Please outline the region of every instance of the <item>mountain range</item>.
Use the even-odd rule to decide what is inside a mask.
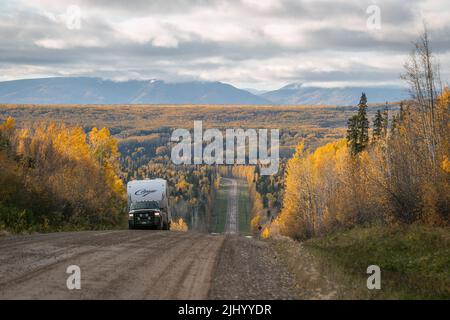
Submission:
[[[329,88],[304,86],[301,84],[290,84],[277,90],[267,92],[260,95],[262,97],[277,104],[290,105],[302,104],[303,105],[315,105],[319,104],[338,105],[354,105],[358,103],[362,92],[366,93],[369,103],[397,102],[408,98],[408,93],[406,89],[397,87],[351,87]]]
[[[365,92],[370,103],[394,102],[407,98],[407,93],[404,88],[388,87],[354,87],[332,88],[308,87],[301,84],[291,84],[274,91],[263,92],[251,89],[244,90],[221,82],[203,82],[199,81],[183,82],[167,82],[160,80],[130,80],[121,82],[88,77],[55,77],[51,78],[27,79],[0,82],[0,103],[29,104],[234,104],[267,105],[316,105],[320,104],[341,105],[354,105],[358,103],[361,93]]]

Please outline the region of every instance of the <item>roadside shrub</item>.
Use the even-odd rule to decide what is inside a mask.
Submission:
[[[177,219],[179,220],[173,221],[172,220],[171,224],[170,230],[176,231],[187,232],[188,230],[188,226],[185,221],[181,218]]]

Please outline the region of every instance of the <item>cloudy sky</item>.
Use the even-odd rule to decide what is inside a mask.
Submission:
[[[242,88],[274,89],[292,82],[324,86],[357,85],[398,85],[402,66],[425,20],[431,35],[434,50],[440,62],[443,81],[448,81],[450,62],[450,0],[414,0],[410,1],[376,0],[329,1],[319,0],[162,0],[138,1],[104,0],[72,0],[68,2],[57,0],[38,0],[20,1],[0,0],[0,80],[7,80],[54,76],[96,76],[115,80],[138,79],[162,79],[168,81],[202,80],[226,82]]]

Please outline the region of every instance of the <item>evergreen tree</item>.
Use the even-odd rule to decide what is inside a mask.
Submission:
[[[392,120],[392,126],[391,131],[394,132],[398,127],[402,121],[404,117],[405,110],[404,109],[404,105],[402,101],[400,104],[400,109],[397,115],[394,115],[393,119]]]
[[[389,123],[389,114],[388,103],[387,101],[383,112],[383,119],[382,124],[383,132],[383,137],[386,137],[387,135]]]
[[[358,152],[360,152],[364,150],[367,146],[369,141],[369,136],[368,132],[369,126],[369,122],[367,116],[367,98],[365,93],[362,93],[362,95],[360,101],[358,105],[359,110],[358,111],[358,132],[359,130]]]
[[[380,110],[377,110],[377,112],[375,118],[373,122],[373,141],[377,141],[378,140],[382,137],[383,133],[384,126],[383,121],[384,123],[384,118]]]
[[[347,139],[350,150],[352,154],[354,154],[358,153],[358,146],[357,148],[358,140],[357,117],[357,116],[355,115],[348,119],[348,124],[347,135],[346,139]]]
[[[352,154],[356,154],[362,151],[367,147],[369,139],[368,128],[369,130],[369,122],[367,116],[367,99],[365,93],[362,93],[360,101],[358,105],[358,111],[357,115],[352,116],[348,121],[347,139],[349,144],[350,149]]]

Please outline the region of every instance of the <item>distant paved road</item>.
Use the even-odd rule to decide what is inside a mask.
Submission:
[[[238,203],[238,195],[237,180],[228,178],[222,178],[227,181],[229,185],[228,199],[227,206],[227,213],[225,227],[225,234],[236,234],[239,232],[238,217],[239,212]]]

